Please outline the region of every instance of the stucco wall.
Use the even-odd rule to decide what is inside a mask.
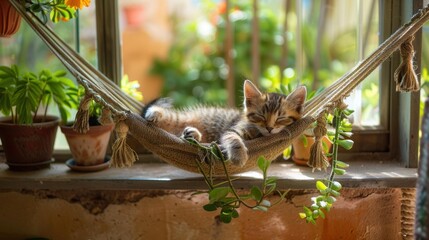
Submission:
[[[240,217],[229,224],[224,224],[217,221],[213,212],[205,212],[201,207],[208,202],[206,195],[191,196],[192,191],[87,191],[83,190],[51,191],[47,190],[12,192],[0,192],[0,239],[21,239],[38,236],[53,239],[219,239],[402,239],[401,230],[401,203],[403,193],[402,189],[343,189],[342,194],[325,220],[319,219],[317,225],[307,224],[297,216],[303,205],[309,205],[311,196],[317,194],[313,191],[291,190],[287,196],[287,201],[272,208],[267,212],[261,212],[245,209],[240,210]]]

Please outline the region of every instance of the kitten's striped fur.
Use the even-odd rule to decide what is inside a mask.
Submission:
[[[242,112],[235,109],[202,106],[181,110],[172,109],[165,100],[158,100],[148,105],[143,112],[143,117],[157,126],[165,130],[178,136],[187,137],[192,137],[201,142],[220,142],[224,148],[227,158],[231,160],[234,164],[244,165],[248,158],[247,149],[244,144],[243,140],[248,140],[280,132],[284,127],[289,125],[301,118],[301,116],[306,96],[306,88],[301,86],[287,96],[282,94],[274,93],[262,93],[247,79],[244,84],[244,108]]]

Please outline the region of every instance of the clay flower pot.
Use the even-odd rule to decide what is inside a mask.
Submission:
[[[61,131],[65,136],[69,146],[74,162],[67,165],[72,164],[78,166],[93,166],[100,165],[106,162],[106,155],[107,147],[109,143],[111,133],[114,127],[114,124],[109,124],[107,125],[91,126],[88,132],[84,133],[79,133],[73,130],[72,126],[60,126]]]
[[[15,9],[9,2],[9,0],[1,0],[0,3],[0,37],[9,37],[16,33],[19,29],[21,21],[21,17],[17,11]]]
[[[292,160],[293,160],[295,164],[302,166],[307,166],[307,163],[310,157],[310,149],[312,145],[313,145],[315,141],[314,136],[310,136],[304,135],[302,136],[297,138],[293,140],[292,144],[293,152]],[[328,152],[331,149],[332,145],[332,143],[327,136],[323,136],[322,140],[327,148]],[[303,140],[302,137],[306,137],[306,144]]]
[[[56,135],[59,123],[59,118],[54,116],[47,116],[45,122],[40,122],[40,119],[36,119],[33,124],[27,125],[13,124],[10,117],[0,118],[0,136],[5,154],[6,162],[11,170],[33,170],[48,167],[53,160],[52,157]]]

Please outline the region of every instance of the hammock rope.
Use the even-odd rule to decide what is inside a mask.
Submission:
[[[111,111],[118,126],[119,135],[112,152],[116,152],[112,159],[113,165],[118,167],[131,166],[136,159],[136,154],[125,142],[127,134],[131,134],[144,147],[168,163],[180,168],[194,172],[199,172],[198,166],[195,161],[205,162],[200,151],[183,139],[154,126],[139,115],[143,105],[121,91],[121,89],[101,73],[71,48],[48,27],[43,24],[39,19],[30,13],[26,13],[25,8],[15,0],[9,0],[20,14],[64,65],[77,79],[85,88],[88,95],[96,101]],[[263,156],[270,160],[276,159],[290,144],[292,140],[297,137],[312,124],[319,115],[333,107],[351,93],[352,90],[394,52],[400,48],[409,50],[404,52],[404,70],[398,70],[400,74],[395,74],[395,81],[404,87],[398,87],[398,90],[407,91],[418,89],[418,83],[414,70],[412,60],[414,52],[410,47],[412,37],[423,25],[429,18],[429,5],[415,13],[410,22],[401,27],[378,47],[370,56],[360,62],[348,72],[306,103],[304,110],[304,117],[293,124],[280,133],[251,140],[244,142],[248,150],[249,159],[243,167],[236,166],[232,164],[228,165],[228,171],[232,174],[246,171],[255,168],[258,157]],[[214,175],[223,175],[224,171],[221,163],[202,164],[205,171],[211,169]],[[412,84],[406,81],[414,81]]]

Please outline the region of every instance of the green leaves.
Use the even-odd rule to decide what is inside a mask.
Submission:
[[[329,131],[328,134],[334,145],[331,153],[327,154],[333,160],[330,176],[326,180],[316,182],[316,187],[319,191],[320,195],[312,198],[313,204],[309,207],[304,207],[304,212],[299,213],[299,218],[307,220],[305,221],[315,224],[318,217],[325,218],[325,212],[328,212],[336,201],[336,197],[340,196],[340,191],[342,187],[341,183],[334,180],[335,175],[344,175],[346,172],[345,168],[350,166],[346,163],[338,160],[338,147],[340,146],[347,150],[351,149],[353,145],[353,141],[347,138],[351,136],[352,126],[345,117],[350,115],[353,111],[337,109],[335,109],[334,116],[327,117],[327,121],[335,127],[335,131]]]
[[[40,17],[42,22],[46,24],[50,18],[50,20],[55,23],[61,20],[63,21],[67,21],[75,16],[75,9],[71,8],[64,4],[65,0],[61,0],[39,1],[31,0],[25,2],[25,6],[26,10],[31,12]]]
[[[266,160],[264,157],[260,157],[256,163],[263,174],[262,186],[252,186],[249,193],[239,194],[233,186],[226,169],[224,168],[226,172],[227,180],[216,184],[213,183],[213,179],[208,177],[197,162],[200,170],[204,177],[205,181],[211,190],[208,191],[209,203],[203,206],[203,210],[210,212],[220,210],[218,217],[219,220],[224,223],[230,223],[235,218],[239,217],[239,214],[237,210],[241,205],[251,209],[261,211],[268,211],[269,208],[281,202],[285,197],[286,193],[281,193],[276,190],[277,184],[277,179],[274,177],[267,177],[268,169],[270,165],[270,161]],[[200,148],[208,153],[220,158],[222,164],[226,164],[222,156],[218,156],[219,148],[216,144],[212,144],[209,148],[200,144],[195,141],[188,140],[190,143],[200,147]],[[279,192],[280,200],[273,204],[266,198],[275,191]]]
[[[230,193],[230,188],[228,187],[217,187],[219,188],[215,188],[210,191],[209,192],[209,199],[211,203],[222,200],[224,198]]]
[[[71,8],[64,4],[57,4],[52,6],[52,9],[50,13],[50,17],[51,21],[55,23],[61,20],[63,21],[67,21],[75,16],[75,12],[77,12],[72,8]]]
[[[24,75],[22,79],[17,82],[17,86],[15,92],[12,97],[12,104],[16,106],[16,112],[18,124],[31,124],[33,121],[33,112],[37,111],[37,109],[39,102],[43,96],[43,91],[37,78],[34,74],[29,73]]]
[[[6,115],[11,115],[14,123],[23,124],[31,124],[38,110],[42,105],[48,107],[53,101],[57,105],[63,122],[66,122],[70,114],[68,110],[77,107],[77,103],[72,99],[76,96],[77,90],[73,81],[65,77],[66,71],[57,71],[53,73],[46,69],[42,70],[37,74],[30,72],[20,74],[18,67],[15,64],[10,67],[4,66],[0,66],[0,112]]]
[[[353,141],[349,139],[344,139],[346,140],[339,140],[337,141],[339,146],[343,147],[344,149],[349,150],[352,148],[354,142]]]

